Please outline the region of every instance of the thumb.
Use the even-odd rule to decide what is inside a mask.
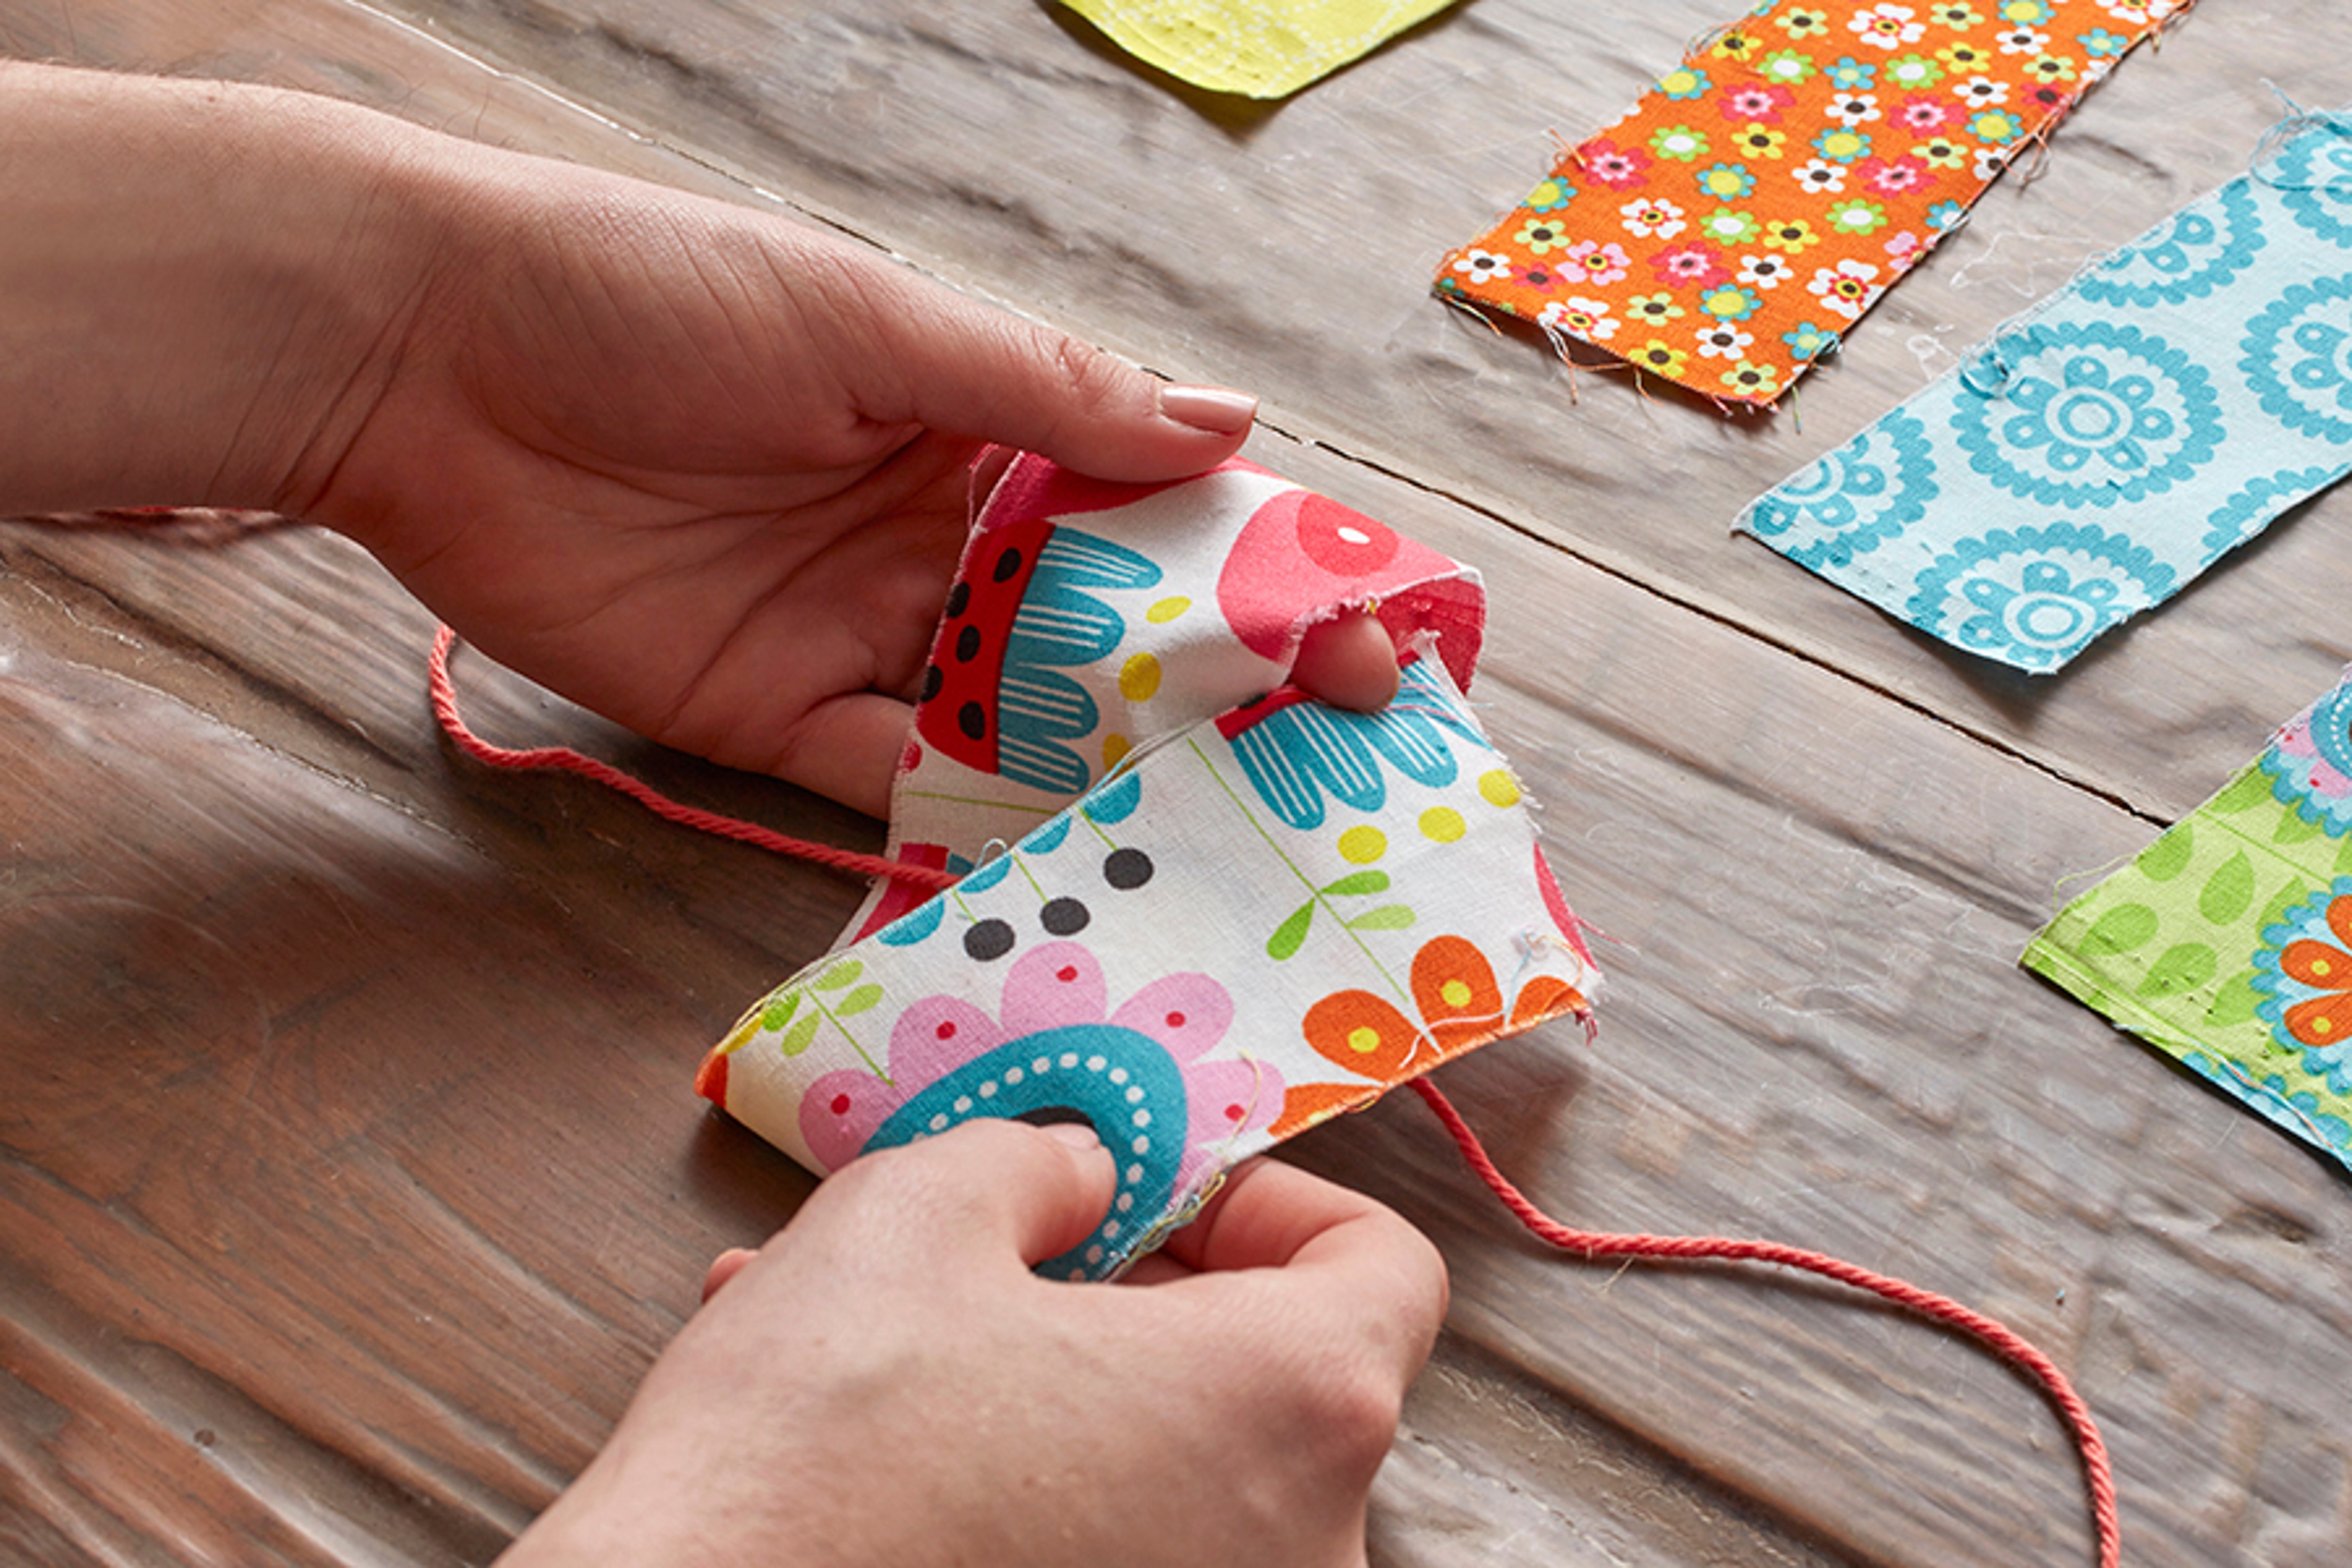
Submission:
[[[982,1119],[960,1125],[940,1135],[856,1161],[818,1192],[819,1200],[836,1184],[856,1186],[853,1203],[879,1202],[894,1212],[899,1234],[920,1231],[919,1249],[934,1258],[948,1251],[967,1253],[981,1260],[1015,1256],[1025,1268],[1077,1246],[1103,1221],[1117,1184],[1114,1161],[1085,1123],[1059,1123],[1041,1128],[1012,1121]]]
[[[1213,467],[1239,450],[1255,420],[1256,398],[1230,389],[1170,384],[1121,358],[1048,327],[973,300],[877,258],[855,255],[819,273],[828,317],[838,331],[832,363],[863,416],[880,424],[906,424],[1037,452],[1095,479],[1138,482],[1183,478]]]

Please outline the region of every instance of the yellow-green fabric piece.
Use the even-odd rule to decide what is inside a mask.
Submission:
[[[2213,797],[2142,851],[2130,866],[2069,904],[2024,952],[2022,963],[2284,1129],[2352,1167],[2352,679],[2280,731],[2270,747]]]
[[[1063,1],[1137,58],[1204,89],[1258,99],[1280,99],[1359,58],[1389,38],[1451,5],[1450,0],[1089,0]]]

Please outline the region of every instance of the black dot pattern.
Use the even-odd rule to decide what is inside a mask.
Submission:
[[[943,684],[944,673],[937,664],[927,665],[920,687],[920,700],[929,702],[937,697]]]
[[[953,585],[947,599],[945,608],[946,618],[952,620],[962,616],[969,607],[971,595],[971,585],[968,582],[958,581]]]
[[[1016,548],[1008,547],[998,557],[992,569],[993,581],[1000,584],[1008,582],[1020,572],[1023,563],[1023,553]]]
[[[1108,886],[1120,890],[1129,890],[1145,886],[1151,879],[1156,868],[1150,855],[1130,847],[1113,850],[1103,862],[1103,875]]]
[[[1090,912],[1083,902],[1076,899],[1065,897],[1052,900],[1044,906],[1040,913],[1041,923],[1049,933],[1057,937],[1074,936],[1086,928],[1090,920]]]
[[[954,647],[955,658],[961,662],[971,663],[982,650],[982,636],[978,626],[966,625],[958,634]]]
[[[987,731],[987,712],[980,701],[965,701],[958,711],[958,726],[966,737],[975,741],[983,740]]]
[[[990,962],[1001,957],[1012,950],[1015,942],[1015,935],[1010,924],[1003,920],[992,918],[976,922],[964,932],[963,944],[968,955],[976,961]]]

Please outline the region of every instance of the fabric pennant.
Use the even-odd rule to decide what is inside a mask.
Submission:
[[[1412,662],[1396,702],[1370,716],[1326,708],[1290,688],[1156,745],[961,880],[848,950],[822,959],[753,1007],[706,1061],[698,1089],[811,1169],[828,1173],[861,1152],[920,1140],[975,1116],[1086,1120],[1118,1160],[1118,1197],[1097,1233],[1043,1270],[1052,1277],[1106,1278],[1188,1215],[1231,1164],[1489,1040],[1564,1014],[1586,1016],[1598,977],[1546,867],[1515,777],[1484,735],[1438,659]]]
[[[1087,1120],[1119,1158],[1119,1198],[1098,1233],[1045,1272],[1108,1277],[1192,1211],[1232,1163],[1485,1042],[1565,1013],[1587,1017],[1599,976],[1542,857],[1516,779],[1461,698],[1484,635],[1484,594],[1475,572],[1356,511],[1241,460],[1174,484],[1108,485],[1026,455],[1015,458],[979,511],[935,639],[894,794],[888,860],[959,878],[942,893],[910,879],[882,879],[836,951],[756,1004],[704,1063],[698,1089],[814,1172],[983,1116]],[[1286,682],[1307,629],[1347,609],[1370,609],[1407,655],[1396,699],[1376,714],[1330,709]]]
[[[1210,90],[1262,99],[1283,98],[1369,52],[1381,43],[1451,5],[1451,0],[1062,0],[1064,4],[1143,62]]]
[[[1717,402],[1768,405],[1830,351],[1873,303],[1954,227],[2017,153],[2048,133],[2079,97],[2190,0],[1967,0],[1963,3],[1762,0],[1748,16],[1710,35],[1616,123],[1570,149],[1521,205],[1484,236],[1444,258],[1435,285],[1440,296],[1524,319],[1559,340],[1576,339]]]
[[[2069,904],[2024,952],[2022,964],[2204,1077],[2277,1125],[2352,1167],[2352,669],[2339,685],[2277,733],[2269,748],[2204,805],[2142,851],[2130,867]]]
[[[2352,119],[2303,117],[2273,134],[2281,144],[2248,173],[2177,213],[1966,354],[1957,367],[1839,448],[1750,504],[1737,525],[1817,574],[1953,646],[2032,672],[2059,668],[2105,629],[2169,596],[2289,507],[2337,481],[2352,465]]]
[[[1427,633],[1459,685],[1468,684],[1483,639],[1484,595],[1476,573],[1350,509],[1237,458],[1198,479],[1152,486],[1093,481],[1024,454],[995,486],[976,521],[927,669],[913,736],[893,790],[888,855],[909,864],[967,872],[990,847],[1018,839],[1104,777],[1128,754],[1280,687],[1307,628],[1346,609],[1371,606],[1401,647]],[[911,908],[924,894],[902,883],[881,884],[845,933],[861,937]]]

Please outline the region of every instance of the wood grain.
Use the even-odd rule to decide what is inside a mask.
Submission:
[[[2055,679],[1995,669],[1901,626],[1727,529],[1746,500],[1848,437],[2079,268],[2238,171],[2284,105],[2352,101],[2352,10],[2323,0],[2213,6],[2131,58],[2061,127],[2038,179],[2004,181],[1778,416],[1722,419],[1681,396],[1643,396],[1622,375],[1570,373],[1525,334],[1496,334],[1433,302],[1427,284],[1441,252],[1481,232],[1549,168],[1555,142],[1612,121],[1686,42],[1738,8],[1716,0],[1611,6],[1475,0],[1286,104],[1236,108],[1140,71],[1049,5],[730,7],[623,0],[387,0],[406,16],[951,279],[1182,376],[1244,383],[1267,395],[1271,422],[1300,438],[1330,445],[1559,544],[1573,554],[2157,815],[2184,813],[2279,720],[2324,688],[2352,650],[2329,609],[2345,579],[2331,542],[2352,517],[2352,497],[2327,496],[2147,622],[2114,635]]]
[[[1426,258],[1498,208],[1541,158],[1541,123],[1597,121],[1714,12],[1682,2],[1591,15],[1478,0],[1289,105],[1241,117],[1133,70],[1045,8],[454,7],[408,22],[324,0],[52,9],[0,0],[0,40],[14,51],[318,86],[465,133],[814,214],[1177,374],[1250,382],[1276,401],[1252,456],[1487,569],[1495,621],[1477,697],[1535,795],[1570,897],[1609,936],[1602,1038],[1548,1029],[1450,1068],[1448,1084],[1509,1172],[1562,1216],[1597,1225],[1766,1234],[1911,1277],[2010,1320],[2074,1371],[2116,1448],[2132,1563],[2337,1564],[2352,1554],[2352,1418],[2333,1368],[2352,1325],[2345,1181],[2011,966],[2062,884],[2133,851],[2325,681],[2339,651],[2316,513],[2046,690],[2001,689],[1719,529],[1732,505],[1919,377],[1895,310],[1948,350],[2066,270],[2019,239],[2060,209],[2087,254],[2227,171],[2269,112],[2250,94],[2206,94],[2197,142],[2158,168],[2125,150],[2162,133],[2191,85],[2271,47],[2314,100],[2341,50],[2278,47],[2268,28],[2345,29],[2316,5],[2271,6],[2262,27],[2221,29],[2221,4],[2105,88],[2059,144],[2108,179],[2051,210],[2066,158],[1888,301],[1843,364],[1806,384],[1806,424],[1732,425],[1587,378],[1579,405],[1535,349],[1466,329],[1420,296]],[[809,1181],[686,1092],[695,1056],[745,1001],[828,944],[857,890],[826,874],[678,833],[577,782],[485,776],[440,744],[421,698],[425,616],[356,549],[298,528],[203,548],[21,523],[0,528],[0,1550],[29,1563],[483,1563],[586,1459],[686,1310],[709,1253],[782,1223]],[[1393,1203],[1438,1237],[1455,1272],[1454,1316],[1374,1501],[1379,1563],[2072,1564],[2088,1560],[2077,1479],[2053,1419],[2024,1384],[1943,1334],[1816,1287],[1723,1269],[1593,1269],[1543,1255],[1475,1186],[1417,1104],[1393,1100],[1301,1140],[1297,1159]],[[573,740],[698,801],[817,837],[871,845],[874,827],[790,790],[659,753],[478,660],[460,667],[476,721],[513,741]],[[2202,677],[2168,663],[2191,646],[2237,661]]]

